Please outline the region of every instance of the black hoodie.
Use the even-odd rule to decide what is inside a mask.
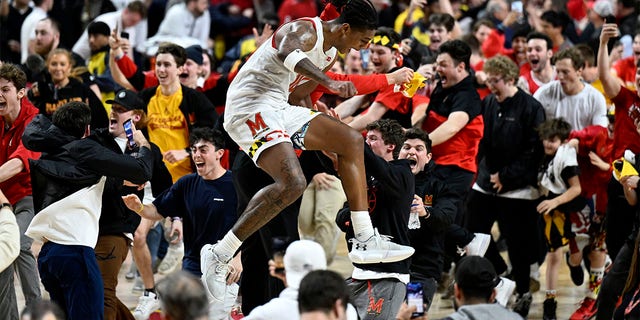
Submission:
[[[77,191],[95,184],[104,176],[125,179],[134,183],[141,184],[147,181],[151,178],[153,166],[153,159],[150,149],[141,146],[138,158],[115,153],[91,139],[79,139],[66,133],[51,123],[47,117],[41,114],[35,117],[25,130],[22,139],[23,144],[27,149],[43,153],[39,160],[30,160],[34,207],[36,213],[49,205],[70,195]]]
[[[409,230],[409,233],[411,245],[416,251],[412,257],[410,270],[412,274],[419,274],[418,278],[432,278],[439,280],[441,276],[444,262],[444,235],[446,230],[454,221],[456,215],[457,209],[456,203],[457,199],[456,193],[451,191],[447,186],[445,182],[436,177],[432,172],[436,164],[432,161],[425,166],[424,170],[418,173],[415,177],[415,194],[422,198],[430,213],[429,217],[420,217],[420,229]]]

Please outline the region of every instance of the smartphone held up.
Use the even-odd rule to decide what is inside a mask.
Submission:
[[[132,119],[127,119],[123,124],[124,129],[127,139],[127,145],[129,149],[133,149],[137,146],[134,140],[133,133],[133,126]]]
[[[410,306],[416,306],[416,311],[412,313],[412,318],[424,316],[423,288],[423,284],[419,282],[409,282],[406,286],[406,292],[407,304]]]

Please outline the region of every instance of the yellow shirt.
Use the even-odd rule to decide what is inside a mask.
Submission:
[[[108,51],[103,51],[92,55],[89,59],[87,67],[90,73],[95,76],[103,75],[106,71],[105,58]],[[111,91],[107,92],[102,90],[101,95],[101,100],[106,110],[107,114],[109,114],[111,110],[111,104],[106,103],[107,100],[113,100],[115,96],[115,92]]]
[[[160,149],[162,153],[172,150],[183,150],[189,146],[188,139],[189,135],[187,121],[179,107],[183,98],[181,86],[176,92],[169,96],[166,96],[161,93],[161,88],[159,85],[155,94],[150,100],[147,111],[149,120],[148,125],[148,130],[150,141],[156,144]],[[171,174],[174,184],[180,177],[193,172],[190,156],[181,161],[174,163],[164,162]]]
[[[610,110],[613,105],[612,101],[605,95],[603,85],[600,79],[596,79],[591,85],[597,90],[605,97],[607,108],[607,110]]]
[[[430,45],[430,38],[428,32],[423,32],[417,27],[412,27],[411,33],[413,37],[421,43],[426,46]],[[408,9],[406,9],[397,16],[394,22],[394,29],[398,34],[402,34],[402,30],[405,23],[408,17]],[[413,11],[411,20],[414,22],[424,18],[424,13],[421,9],[417,9]]]

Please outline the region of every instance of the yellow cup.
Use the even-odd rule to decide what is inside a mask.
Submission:
[[[427,79],[419,73],[414,71],[413,78],[410,82],[402,84],[400,92],[406,97],[409,98],[413,97],[417,91],[425,86],[425,83]]]

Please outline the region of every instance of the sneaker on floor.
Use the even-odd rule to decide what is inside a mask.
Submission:
[[[138,303],[133,313],[136,320],[147,320],[151,314],[155,311],[160,308],[160,303],[157,297],[157,295],[152,292],[147,292],[148,295],[144,295],[140,296]]]
[[[501,277],[501,281],[496,287],[496,296],[495,298],[498,303],[505,307],[506,307],[516,287],[515,282],[507,278]]]
[[[377,229],[374,229],[374,234],[367,241],[360,241],[355,238],[349,239],[349,242],[352,243],[352,250],[348,255],[352,262],[362,264],[381,263],[385,263],[401,261],[411,256],[415,251],[415,249],[411,247],[397,244],[390,241],[391,237],[382,235],[379,235]]]
[[[581,264],[577,266],[572,266],[569,262],[570,256],[568,251],[565,255],[566,261],[568,266],[570,270],[570,274],[572,281],[576,286],[580,286],[583,284],[584,280],[584,271]]]
[[[176,267],[181,266],[184,255],[184,244],[182,241],[177,244],[170,244],[166,254],[162,261],[158,266],[158,273],[162,275],[168,274],[174,271]]]
[[[136,271],[132,271],[125,274],[125,279],[128,281],[133,281],[136,277]]]
[[[513,311],[517,313],[523,317],[525,319],[527,319],[530,307],[532,303],[532,294],[529,292],[526,293],[517,295],[516,301],[513,306]]]
[[[540,282],[539,280],[532,277],[530,277],[530,284],[529,282],[530,292],[533,293],[538,292],[540,289]]]
[[[549,298],[543,301],[543,320],[556,320],[557,318],[556,316],[557,302],[554,298]]]
[[[466,256],[484,256],[487,250],[491,240],[491,236],[487,234],[479,233],[475,233],[475,237],[473,239],[466,247]]]
[[[441,299],[447,299],[445,300],[453,299],[454,295],[454,287],[455,281],[451,281],[445,292],[441,295]]]
[[[595,315],[597,311],[596,304],[596,300],[588,297],[581,301],[579,308],[571,315],[570,320],[581,320],[592,319]]]
[[[445,293],[453,280],[453,276],[449,273],[447,272],[443,272],[441,278],[442,279],[438,282],[437,293]]]
[[[229,271],[229,265],[228,263],[231,259],[231,257],[222,257],[214,252],[215,245],[207,244],[202,247],[200,253],[202,278],[201,278],[208,295],[216,302],[224,302],[227,286],[226,282]]]

